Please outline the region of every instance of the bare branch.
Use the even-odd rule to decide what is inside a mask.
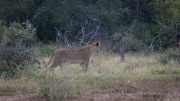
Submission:
[[[115,44],[116,43],[122,40],[122,38],[126,35],[131,34],[129,33],[133,30],[131,29],[135,26],[131,26],[128,30],[124,32],[122,36],[115,40],[111,40],[112,42],[111,48],[109,49],[112,49]]]
[[[159,21],[152,18],[152,20],[156,22],[163,28],[167,29],[169,27],[165,25]]]
[[[147,53],[152,52],[154,48],[153,44],[155,39],[157,38],[157,36],[153,38],[150,45],[145,51]]]
[[[73,48],[72,47],[69,43],[66,37],[66,34],[68,31],[65,32],[65,34],[64,36],[59,28],[59,30],[56,28],[55,27],[57,35],[56,38],[56,42],[59,42],[59,38],[62,38],[63,39],[65,44],[66,44],[69,49]]]

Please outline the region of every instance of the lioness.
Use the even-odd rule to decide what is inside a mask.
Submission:
[[[71,49],[55,50],[51,55],[50,59],[47,65],[48,66],[52,60],[53,57],[53,61],[51,66],[50,67],[50,68],[54,68],[58,66],[59,64],[60,66],[63,71],[64,66],[63,68],[63,64],[66,62],[71,63],[79,63],[82,68],[82,70],[84,73],[88,70],[88,66],[90,59],[91,55],[95,52],[99,52],[102,51],[102,47],[100,43],[101,42],[97,42],[93,43],[87,46],[81,47],[83,48]]]

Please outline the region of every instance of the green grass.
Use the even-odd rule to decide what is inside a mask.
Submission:
[[[50,46],[48,45],[43,45],[37,49],[40,49],[38,50],[40,55],[43,57],[47,57],[50,56],[54,49]]]

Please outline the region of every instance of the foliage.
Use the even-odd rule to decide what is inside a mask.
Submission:
[[[179,36],[179,21],[180,3],[176,0],[122,0],[115,0],[111,1],[105,0],[62,0],[28,0],[1,0],[2,2],[0,5],[0,20],[2,20],[4,25],[8,28],[8,24],[14,21],[21,23],[28,19],[35,27],[37,31],[36,35],[38,39],[47,44],[50,41],[56,41],[57,35],[55,28],[57,28],[62,35],[65,35],[69,42],[84,41],[85,44],[91,42],[98,40],[105,42],[109,44],[113,39],[113,35],[114,37],[118,32],[119,36],[127,30],[124,29],[128,29],[127,26],[136,26],[132,31],[133,36],[147,45],[153,44],[157,50],[163,47],[171,47],[173,43],[176,47],[178,42]],[[84,37],[85,36],[84,40],[80,40]],[[154,39],[155,38],[154,42],[150,42]],[[28,41],[33,42],[32,39]],[[95,36],[96,32],[98,34]]]
[[[12,73],[12,77],[15,73],[16,75],[16,70],[19,68],[23,68],[24,66],[28,64],[29,65],[33,65],[33,63],[38,63],[39,59],[39,58],[34,49],[28,47],[32,47],[33,46],[31,45],[36,43],[36,38],[34,38],[35,33],[36,33],[34,28],[32,28],[31,23],[30,25],[28,21],[25,24],[24,22],[24,26],[20,24],[15,22],[11,23],[10,22],[10,27],[6,27],[3,31],[3,37],[4,37],[0,45],[1,45],[0,54],[0,58],[1,62],[5,61],[5,67],[1,67],[2,70],[5,70],[9,73],[7,74]]]
[[[73,38],[78,35],[78,33],[82,31],[82,26],[86,26],[86,25],[88,18],[91,18],[91,20],[87,26],[87,33],[89,33],[93,30],[95,30],[96,26],[100,26],[100,30],[97,32],[102,33],[106,33],[108,32],[110,36],[107,37],[109,37],[114,33],[118,32],[118,29],[123,25],[130,25],[136,17],[136,8],[135,10],[137,1],[132,0],[134,1],[129,2],[122,0],[123,1],[116,0],[112,1],[102,0],[95,0],[91,1],[77,0],[56,1],[42,0],[34,1],[36,0],[15,1],[11,1],[3,0],[3,3],[0,5],[2,8],[1,12],[0,10],[0,15],[2,15],[0,18],[1,19],[8,23],[15,21],[22,22],[25,20],[29,20],[34,24],[32,25],[37,26],[37,37],[45,42],[48,40],[55,40],[56,35],[54,27],[60,27],[62,32],[64,35],[66,31],[70,32],[70,34],[72,34],[67,36],[69,40],[74,40]],[[149,1],[147,0],[145,1],[141,1],[139,6],[143,6],[147,8]],[[147,14],[146,10],[139,7],[139,14],[146,12]],[[9,14],[3,15],[6,12],[10,12]]]
[[[137,29],[135,27],[132,34],[131,32],[129,33],[125,37],[124,36],[122,40],[124,41],[124,47],[126,51],[137,51],[135,52],[145,49],[146,45],[146,44],[150,42],[150,40],[148,40],[149,35],[147,31],[146,33],[147,30],[144,30],[142,27],[141,30],[139,26]],[[117,39],[117,38],[122,36],[123,33],[125,33],[125,31],[127,27],[123,26],[122,28],[121,26],[121,31],[119,32],[124,32],[122,33],[114,33],[112,37],[113,39]],[[117,44],[116,42],[116,46],[115,49],[111,49],[117,51],[118,51],[120,46],[119,41]],[[138,25],[140,26],[145,27],[145,25]],[[140,32],[142,33],[139,33]]]
[[[164,66],[166,67],[155,69],[156,70],[151,70],[151,73],[154,74],[166,75],[170,74],[179,75],[180,73],[180,69],[178,68],[173,68],[169,66]]]
[[[5,26],[3,26],[3,23],[1,19],[0,21],[0,43],[3,39],[3,31],[5,30],[3,30]]]
[[[127,51],[139,51],[145,48],[146,44],[145,46],[145,43],[139,40],[133,36],[128,36],[123,39],[125,43],[125,49],[127,49]]]
[[[177,49],[169,49],[165,51],[164,54],[160,55],[158,59],[159,61],[160,62],[164,64],[168,64],[169,62],[174,61],[180,64],[180,51]]]
[[[156,41],[161,42],[159,46],[158,44],[158,47],[164,47],[166,48],[173,45],[171,44],[174,44],[174,46],[178,46],[179,36],[179,31],[180,31],[178,27],[179,27],[180,19],[180,14],[179,16],[180,8],[180,2],[179,4],[178,0],[166,0],[165,2],[162,0],[152,0],[154,1],[150,3],[154,6],[154,7],[156,11],[156,18],[153,18],[154,20],[157,24],[155,26],[158,27],[159,30],[156,30],[157,31],[153,34],[152,32],[155,31],[155,30],[152,29],[151,33],[151,34],[155,35],[156,33],[157,35]],[[156,27],[152,27],[154,28]]]
[[[27,47],[31,47],[31,46],[36,44],[36,38],[34,37],[36,33],[36,32],[35,28],[32,28],[32,26],[29,22],[28,20],[27,23],[26,21],[23,25],[25,26],[23,26],[20,24],[15,22],[11,23],[10,22],[10,27],[5,28],[4,31],[4,37],[3,41],[4,47],[11,47],[15,48],[20,47],[20,45]]]
[[[64,76],[63,78],[63,75],[57,75],[51,71],[46,68],[46,70],[39,70],[35,72],[36,76],[35,74],[35,79],[38,85],[41,85],[37,87],[39,88],[37,88],[38,90],[39,95],[43,97],[46,97],[51,100],[60,100],[66,96],[70,96],[67,94],[70,93],[70,92],[67,87],[67,83],[66,85],[67,80]]]
[[[41,45],[43,46],[39,47],[39,52],[42,57],[46,57],[50,56],[54,49],[51,47],[47,45]]]

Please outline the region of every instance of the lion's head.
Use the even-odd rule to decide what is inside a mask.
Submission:
[[[100,42],[94,42],[94,43],[90,45],[93,46],[89,49],[91,49],[91,52],[102,52],[103,50],[102,46],[101,46]]]

